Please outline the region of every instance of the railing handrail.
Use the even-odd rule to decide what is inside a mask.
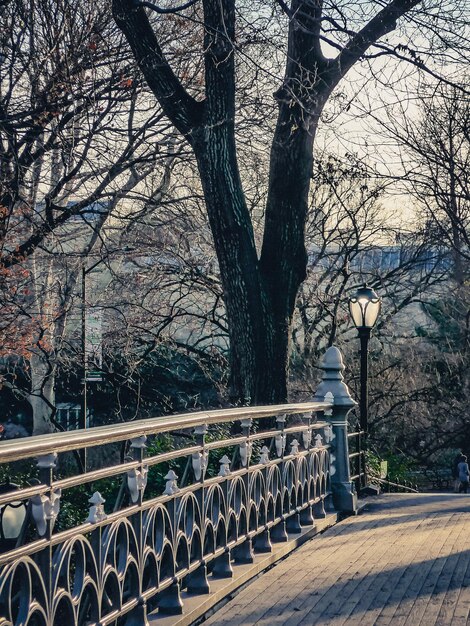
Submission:
[[[332,407],[332,403],[322,402],[307,402],[249,407],[242,407],[185,413],[167,416],[144,419],[123,423],[64,432],[59,432],[0,442],[0,463],[8,462],[55,453],[60,453],[123,441],[142,436],[155,434],[193,427],[237,420],[250,419],[256,420],[268,417],[297,414],[328,410]]]

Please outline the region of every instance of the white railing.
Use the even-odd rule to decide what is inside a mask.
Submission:
[[[146,625],[149,612],[182,613],[181,588],[194,593],[209,593],[212,578],[232,576],[232,562],[252,563],[255,552],[270,552],[273,543],[286,541],[288,532],[300,532],[302,526],[313,526],[316,518],[325,517],[325,501],[341,510],[354,510],[355,502],[349,475],[346,422],[347,413],[353,404],[342,380],[340,355],[331,360],[331,349],[326,354],[324,379],[314,402],[198,412],[4,442],[0,442],[0,467],[6,468],[22,482],[18,489],[0,492],[0,526],[2,530],[0,562],[0,626],[66,626]],[[88,450],[89,472],[77,471],[76,455]]]
[[[9,515],[8,507],[27,501],[27,514],[18,544],[0,555],[0,604],[5,624],[110,624],[123,615],[144,624],[148,609],[164,613],[181,612],[180,589],[182,585],[192,591],[209,591],[209,577],[231,576],[231,560],[250,562],[254,551],[269,551],[272,541],[283,541],[287,530],[313,523],[312,511],[324,516],[323,501],[329,494],[329,453],[324,441],[331,429],[325,422],[313,422],[312,413],[330,408],[326,403],[301,404],[212,411],[48,435],[0,443],[0,462],[37,458],[37,484],[0,494],[0,504]],[[71,474],[72,459],[65,453],[92,447],[93,471]],[[127,442],[132,459],[100,467],[97,445],[105,460],[117,455],[118,445]],[[122,486],[108,510],[97,486],[120,482]],[[145,454],[147,441],[151,451],[164,435],[167,449],[156,454]],[[260,419],[269,417],[274,427],[267,430],[253,428]],[[90,509],[79,510],[84,490],[88,490]],[[67,527],[67,513],[72,511],[75,522]],[[241,424],[238,434],[230,434],[235,423]],[[297,419],[290,426],[291,415]]]

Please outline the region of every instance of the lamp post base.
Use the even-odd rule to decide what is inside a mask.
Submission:
[[[332,491],[333,503],[336,510],[343,513],[356,514],[358,508],[357,499],[357,495],[351,488],[351,482],[339,482],[332,485]]]

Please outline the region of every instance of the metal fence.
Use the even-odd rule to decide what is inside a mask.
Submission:
[[[407,493],[418,493],[419,491],[417,484],[410,481],[405,481],[396,477],[391,477],[387,475],[383,478],[377,475],[369,474],[367,466],[367,460],[365,442],[366,435],[365,431],[358,430],[348,434],[349,450],[349,458],[351,478],[355,486],[356,493],[361,495],[361,491],[372,485],[378,487],[381,491],[389,493]]]
[[[0,556],[0,626],[145,625],[147,612],[174,614],[182,612],[181,588],[196,593],[208,593],[211,578],[232,576],[232,562],[252,563],[254,552],[270,552],[272,542],[287,541],[287,531],[299,532],[301,526],[314,524],[314,518],[325,517],[325,502],[330,496],[330,477],[335,471],[330,446],[334,429],[321,417],[333,404],[315,402],[201,412],[42,436],[0,443],[0,464],[15,463],[16,470],[37,472],[37,481],[0,494],[1,521],[10,520],[10,537],[3,536],[3,552]],[[69,453],[87,449],[96,466],[87,473],[72,472],[73,462]],[[97,486],[106,485],[106,481],[119,487],[115,501],[106,503]],[[89,493],[89,509],[77,512],[73,495],[81,490]],[[14,518],[24,504],[27,510],[18,539],[14,540]],[[65,501],[76,516],[67,524],[64,520]],[[36,458],[37,471],[30,462]]]
[[[354,483],[357,494],[360,494],[361,490],[367,486],[367,480],[366,457],[364,445],[365,431],[361,430],[358,430],[354,432],[348,433],[349,455],[351,479]]]

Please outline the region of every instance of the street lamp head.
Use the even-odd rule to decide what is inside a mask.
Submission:
[[[375,325],[381,309],[381,299],[379,298],[374,290],[366,285],[359,288],[354,295],[349,298],[349,308],[351,316],[355,325],[358,330],[365,329],[372,329]]]

